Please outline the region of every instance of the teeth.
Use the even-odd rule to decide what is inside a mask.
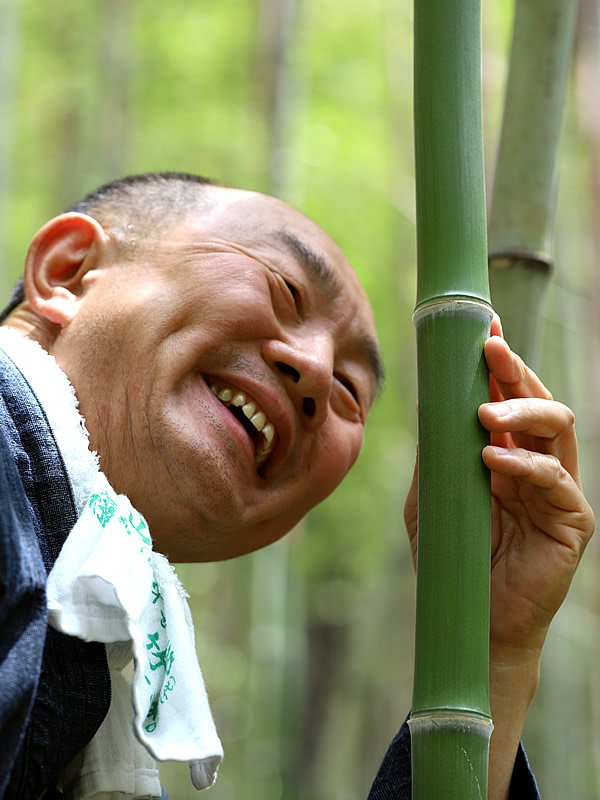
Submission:
[[[273,441],[275,433],[275,428],[271,423],[267,423],[262,429],[262,432],[268,444],[269,444]]]
[[[276,431],[274,425],[268,421],[264,412],[257,408],[257,404],[240,391],[229,387],[220,388],[212,383],[209,390],[227,406],[231,405],[240,408],[244,414],[250,421],[257,431],[262,432],[263,438],[256,444],[256,465],[258,469],[267,459],[274,448]]]
[[[250,401],[246,403],[246,404],[242,406],[242,411],[249,420],[254,414],[256,410],[256,404]]]
[[[261,431],[264,427],[266,423],[266,418],[263,412],[256,412],[250,419],[251,422],[257,430]]]
[[[271,452],[272,448],[267,442],[263,441],[257,446],[256,461],[256,467],[259,468],[267,459]]]

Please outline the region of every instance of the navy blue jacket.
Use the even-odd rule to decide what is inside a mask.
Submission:
[[[20,800],[58,797],[54,784],[55,776],[90,740],[106,715],[110,702],[110,680],[104,644],[86,643],[48,627],[45,593],[46,577],[77,517],[70,485],[62,459],[44,413],[24,377],[4,352],[0,351],[0,574],[0,798]]]

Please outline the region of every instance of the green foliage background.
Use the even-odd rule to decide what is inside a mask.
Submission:
[[[412,4],[406,0],[297,0],[288,55],[284,136],[276,145],[274,162],[285,175],[285,198],[320,223],[338,241],[358,271],[374,307],[388,374],[385,390],[372,413],[363,454],[343,487],[283,542],[259,554],[227,563],[184,566],[178,571],[191,595],[199,655],[227,755],[212,800],[358,800],[365,797],[385,749],[408,711],[411,693],[414,579],[401,511],[412,473],[416,435],[414,334],[411,321],[415,290],[414,197],[412,138]],[[0,0],[0,249],[4,295],[20,271],[27,244],[39,226],[97,184],[126,173],[166,169],[198,172],[226,183],[265,191],[272,185],[270,124],[265,94],[270,78],[265,34],[277,0],[224,0],[189,3],[182,0],[64,0],[49,5],[31,0]],[[542,373],[557,396],[574,406],[578,415],[586,487],[595,501],[597,466],[597,306],[594,271],[597,254],[590,176],[599,141],[582,137],[576,94],[571,92],[565,135],[557,236],[558,268],[550,298]],[[600,796],[599,736],[597,552],[592,546],[548,644],[540,692],[532,710],[526,741],[545,798],[590,798]],[[509,0],[486,0],[484,7],[484,77],[487,162],[491,181],[512,12]],[[195,797],[184,766],[166,766],[162,775],[173,799]]]

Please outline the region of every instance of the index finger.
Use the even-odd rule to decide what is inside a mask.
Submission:
[[[493,396],[492,400],[529,397],[535,397],[552,400],[552,395],[537,376],[509,346],[505,340],[499,335],[493,335],[486,342],[484,346],[484,352],[490,374],[492,378],[492,393],[493,395],[495,386],[502,397]]]

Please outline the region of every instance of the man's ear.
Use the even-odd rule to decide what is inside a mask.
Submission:
[[[77,311],[77,300],[82,292],[82,279],[98,262],[109,240],[102,226],[95,219],[83,214],[68,212],[52,219],[39,230],[32,241],[25,261],[24,276],[26,297],[35,312],[50,322],[64,327],[70,323]]]

